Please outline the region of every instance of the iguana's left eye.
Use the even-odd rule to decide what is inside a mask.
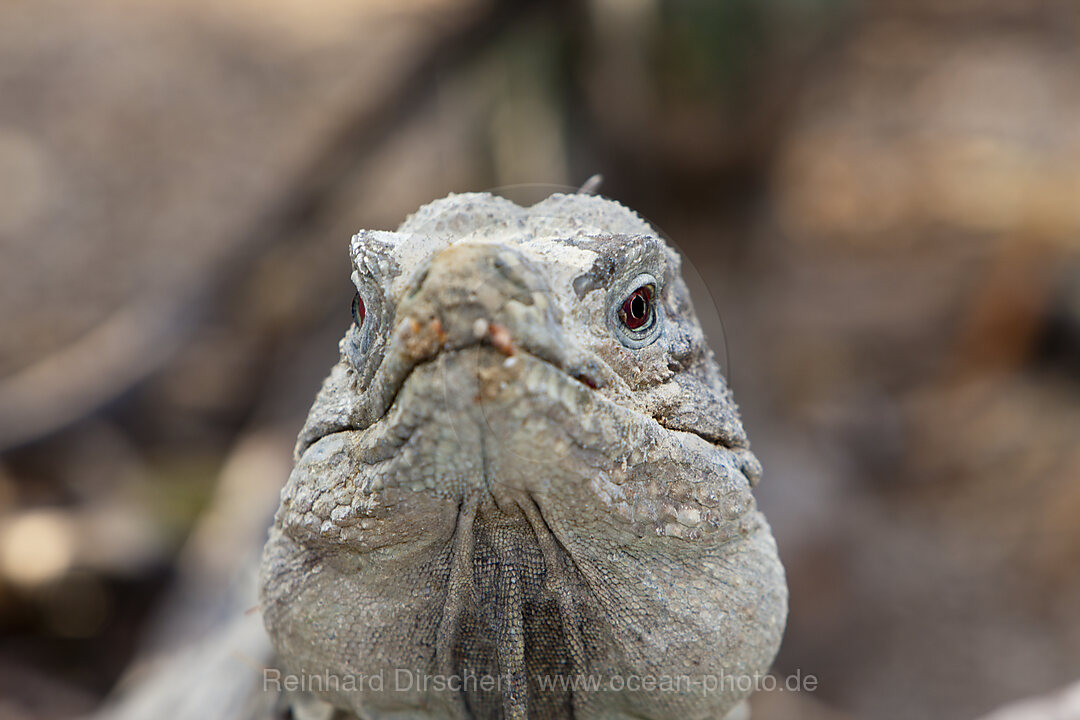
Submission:
[[[357,327],[362,329],[366,313],[366,309],[364,301],[358,291],[354,297],[352,304],[352,317]]]
[[[653,321],[653,299],[654,287],[650,285],[643,285],[632,292],[624,301],[618,313],[620,321],[628,328],[632,330],[640,330]]]
[[[643,273],[614,285],[611,289],[608,307],[608,326],[615,337],[625,346],[632,349],[641,349],[653,343],[661,336],[664,322],[664,308],[661,299],[662,289],[654,276],[648,273]]]

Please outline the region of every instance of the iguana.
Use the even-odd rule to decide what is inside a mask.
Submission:
[[[432,202],[409,217],[396,232],[363,231],[352,238],[353,322],[340,344],[340,359],[326,379],[298,439],[293,468],[261,561],[260,604],[280,670],[343,713],[367,720],[630,720],[717,720],[749,694],[747,679],[767,671],[780,643],[786,616],[787,588],[771,532],[751,493],[761,474],[728,389],[696,318],[676,254],[650,225],[616,202],[585,194],[557,194],[528,208],[491,194],[460,194]]]

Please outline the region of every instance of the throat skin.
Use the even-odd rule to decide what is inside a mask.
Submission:
[[[327,693],[328,699],[364,718],[537,718],[541,719],[717,717],[716,697],[690,693],[620,693],[562,686],[569,679],[594,677],[607,684],[632,676],[685,677],[691,682],[742,670],[731,658],[753,656],[766,665],[780,636],[775,617],[783,615],[784,596],[774,589],[782,574],[765,521],[751,504],[746,477],[717,461],[717,449],[691,434],[672,435],[652,420],[634,419],[541,360],[520,353],[509,369],[501,352],[479,345],[417,368],[403,389],[400,407],[425,409],[390,416],[386,432],[366,447],[345,430],[320,439],[305,453],[283,495],[283,508],[310,510],[272,533],[264,565],[276,573],[264,578],[263,613],[283,656],[297,672],[395,676],[400,671],[432,679],[425,691],[387,687],[381,692]],[[681,509],[713,512],[716,520],[691,541],[665,531]],[[330,509],[328,523],[317,519],[340,500],[363,513],[358,519]],[[381,446],[387,436],[408,438],[390,454]],[[478,681],[457,693],[470,677],[497,682],[485,691]],[[714,482],[689,485],[710,470]],[[701,504],[720,491],[715,508]],[[319,478],[318,494],[309,491],[311,478]]]

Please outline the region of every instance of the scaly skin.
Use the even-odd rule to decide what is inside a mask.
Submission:
[[[395,232],[362,232],[352,239],[353,278],[367,312],[341,342],[341,358],[323,385],[298,440],[296,459],[264,555],[261,575],[262,613],[282,664],[289,671],[332,680],[317,695],[362,719],[717,720],[747,694],[733,678],[766,672],[778,648],[786,616],[787,589],[773,539],[751,493],[761,471],[694,313],[675,253],[635,214],[612,201],[585,195],[556,195],[528,209],[486,193],[451,196],[422,207]],[[644,329],[630,330],[618,313],[627,297],[644,284],[654,288],[653,318]],[[597,687],[570,686],[587,679]]]

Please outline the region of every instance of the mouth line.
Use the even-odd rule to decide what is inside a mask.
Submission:
[[[494,340],[488,336],[463,346],[451,348],[440,348],[432,355],[412,364],[397,383],[380,416],[363,427],[347,422],[332,425],[318,434],[306,440],[298,449],[297,457],[301,459],[308,449],[323,438],[342,432],[359,432],[373,426],[388,416],[398,401],[402,391],[415,372],[424,367],[437,363],[448,354],[463,352],[474,348],[487,347],[493,348],[509,359],[524,356],[545,364],[559,371],[564,377],[577,382],[595,392],[602,385],[583,370],[577,367],[569,371],[560,364],[517,346],[499,343],[497,335]]]
[[[521,347],[505,347],[487,338],[482,338],[473,343],[455,348],[441,348],[432,355],[414,363],[398,382],[381,415],[372,422],[362,427],[349,422],[332,425],[304,442],[300,448],[297,457],[302,458],[309,448],[324,438],[341,432],[360,432],[373,426],[387,417],[392,411],[409,380],[417,370],[439,362],[449,354],[456,354],[475,348],[489,347],[505,355],[507,359],[525,357],[544,364],[558,371],[561,376],[580,384],[595,393],[601,385],[586,370],[579,368],[568,369],[560,364]],[[738,453],[749,449],[718,437],[712,437],[699,431],[669,427],[659,416],[645,415],[667,431],[675,433],[685,433],[696,437],[718,450]],[[752,473],[740,467],[740,471],[753,483]],[[400,439],[401,446],[408,441],[408,434]]]

